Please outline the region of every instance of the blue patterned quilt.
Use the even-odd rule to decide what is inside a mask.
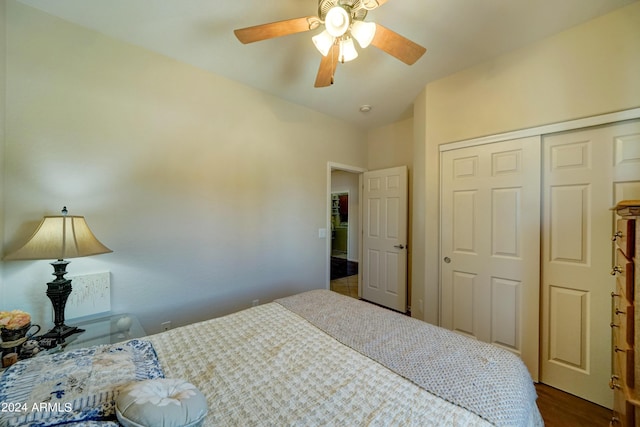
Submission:
[[[22,361],[8,368],[0,378],[0,403],[3,407],[0,419],[0,427],[22,426],[27,427],[41,427],[84,422],[86,426],[88,421],[115,421],[115,413],[114,402],[120,388],[132,381],[164,377],[158,361],[156,353],[151,343],[143,340],[132,340],[124,343],[91,347],[66,352],[40,356]]]

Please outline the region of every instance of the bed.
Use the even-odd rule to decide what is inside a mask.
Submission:
[[[50,425],[117,426],[113,403],[121,389],[132,382],[156,378],[182,379],[194,385],[204,396],[208,410],[202,426],[293,425],[306,426],[329,425],[415,426],[434,425],[471,426],[531,426],[544,425],[536,404],[535,388],[526,368],[519,358],[507,351],[394,312],[326,290],[316,290],[281,299],[226,316],[178,328],[145,338],[109,346],[100,346],[26,359],[7,369],[0,379],[0,426],[45,426]]]

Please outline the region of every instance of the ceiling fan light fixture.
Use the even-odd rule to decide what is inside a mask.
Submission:
[[[317,49],[322,55],[314,87],[327,87],[333,83],[333,77],[338,64],[356,59],[358,55],[354,40],[359,44],[358,48],[365,48],[372,45],[408,65],[412,65],[424,55],[427,49],[382,25],[365,21],[369,11],[373,10],[385,4],[388,0],[318,0],[317,16],[305,16],[262,24],[234,30],[234,34],[241,43],[245,44],[312,31],[309,35]]]
[[[323,56],[327,56],[332,46],[335,42],[335,38],[327,31],[323,31],[323,32],[311,38],[314,44],[317,49]]]
[[[366,22],[358,20],[354,20],[351,26],[351,34],[353,38],[355,38],[359,45],[364,49],[370,45],[375,35],[376,31],[376,24],[373,22]]]
[[[327,31],[334,37],[340,37],[344,35],[347,31],[351,23],[351,19],[350,15],[347,10],[340,6],[335,6],[328,11],[325,18],[325,26]]]
[[[341,40],[340,43],[339,57],[338,58],[341,63],[348,62],[357,58],[358,54],[356,49],[352,38],[346,38],[348,39]]]

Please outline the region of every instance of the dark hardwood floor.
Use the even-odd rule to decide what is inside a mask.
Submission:
[[[538,396],[537,404],[544,421],[546,427],[559,427],[590,426],[608,426],[611,419],[612,414],[611,410],[587,401],[544,384],[536,384],[536,389]]]

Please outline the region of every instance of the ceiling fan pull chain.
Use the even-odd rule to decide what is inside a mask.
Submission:
[[[338,42],[336,40],[335,42],[331,52],[332,70],[330,82],[330,86],[334,84],[334,79],[335,71],[337,67],[337,65],[335,65],[335,58],[336,58],[333,52],[333,48],[334,49],[338,46]]]

